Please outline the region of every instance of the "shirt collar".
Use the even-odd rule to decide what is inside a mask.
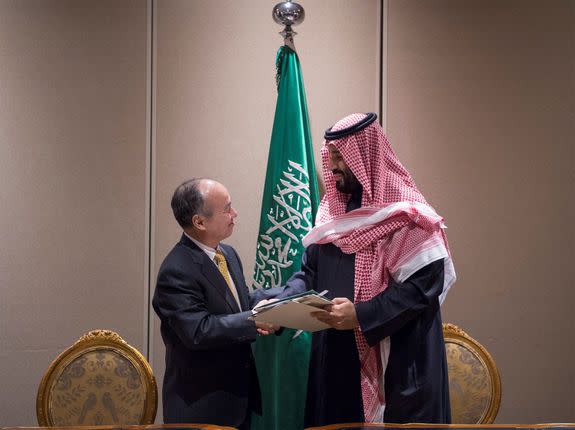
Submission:
[[[209,258],[213,261],[215,257],[217,249],[215,249],[204,244],[195,239],[189,235],[185,232],[183,233],[192,241],[202,250],[207,254]]]

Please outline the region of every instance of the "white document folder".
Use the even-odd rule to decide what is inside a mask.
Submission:
[[[308,331],[312,332],[330,328],[330,326],[320,321],[311,315],[311,313],[321,311],[322,307],[329,305],[331,301],[320,296],[314,290],[301,295],[290,297],[265,305],[260,308],[253,309],[254,314],[248,319],[274,324],[279,326]]]

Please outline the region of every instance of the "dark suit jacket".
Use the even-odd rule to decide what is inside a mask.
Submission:
[[[264,290],[249,294],[243,274],[240,259],[232,247],[220,244],[238,293],[241,305],[240,309],[223,277],[208,255],[183,234],[181,239],[166,257],[159,270],[153,302],[153,306],[161,321],[161,334],[166,347],[166,367],[163,386],[164,423],[184,423],[188,422],[209,423],[231,426],[239,426],[251,411],[261,412],[261,399],[258,380],[250,344],[256,339],[257,332],[254,322],[249,320],[250,310],[259,300],[273,297],[278,291]]]

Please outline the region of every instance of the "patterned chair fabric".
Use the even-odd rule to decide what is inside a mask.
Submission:
[[[443,324],[443,330],[447,356],[452,422],[458,424],[492,424],[498,412],[501,400],[501,385],[499,372],[492,357],[482,345],[454,324]]]
[[[47,370],[39,386],[37,398],[37,418],[40,426],[69,426],[123,424],[153,424],[157,407],[157,386],[150,366],[146,360],[137,350],[126,343],[117,333],[107,330],[95,330],[85,334],[73,345],[57,357]]]

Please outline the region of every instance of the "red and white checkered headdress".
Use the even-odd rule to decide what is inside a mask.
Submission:
[[[317,221],[319,225],[345,213],[348,196],[336,190],[332,172],[329,167],[329,159],[328,144],[336,147],[351,170],[359,181],[363,188],[362,207],[383,207],[392,203],[408,201],[428,204],[417,188],[410,175],[397,158],[374,114],[356,114],[348,116],[339,121],[330,129],[326,130],[326,141],[321,150],[326,193],[319,206]],[[348,130],[353,130],[356,125],[373,118],[371,122],[364,127],[350,134]]]

